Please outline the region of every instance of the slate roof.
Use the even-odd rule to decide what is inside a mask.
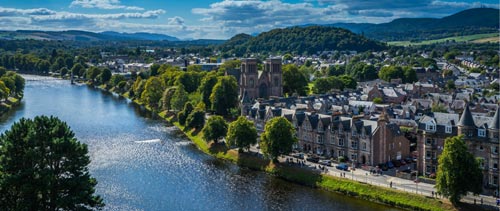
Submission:
[[[499,130],[500,128],[500,106],[497,106],[497,109],[493,118],[490,124],[490,129],[494,129]]]
[[[463,113],[462,114],[458,125],[460,126],[464,126],[475,127],[474,119],[473,118],[471,113],[469,109],[469,106],[466,106]]]

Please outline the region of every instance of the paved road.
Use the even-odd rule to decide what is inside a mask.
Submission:
[[[376,174],[372,174],[368,171],[358,168],[353,171],[345,171],[339,170],[334,167],[327,167],[328,171],[324,171],[321,173],[339,177],[341,177],[341,174],[345,174],[345,178],[374,185],[391,188],[408,192],[415,193],[430,197],[438,197],[432,194],[436,192],[434,185],[420,182],[416,184],[414,181],[387,175],[383,171],[382,175]],[[500,211],[500,207],[496,206],[496,198],[489,196],[482,195],[474,196],[472,194],[465,197],[460,201],[473,204],[475,198],[477,204],[480,204],[481,197],[483,200],[483,205],[491,207],[497,207]],[[306,161],[307,160],[300,160],[305,162],[305,166],[302,168],[318,169],[319,164]],[[285,164],[286,158],[293,159],[295,163],[290,165],[297,165],[297,159],[290,156],[285,156],[278,159]],[[335,166],[338,164],[332,164]],[[390,186],[392,181],[392,187]]]

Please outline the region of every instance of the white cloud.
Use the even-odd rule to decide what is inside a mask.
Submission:
[[[100,14],[89,14],[81,13],[59,12],[55,13],[57,14],[43,16],[39,15],[35,15],[29,16],[35,21],[40,21],[63,20],[74,20],[97,19],[146,19],[144,18],[151,19],[156,18],[160,15],[164,14],[166,11],[159,9],[161,10],[155,10],[147,11],[143,13],[122,13]]]
[[[70,7],[94,8],[103,9],[116,9],[135,10],[143,10],[145,9],[140,7],[134,6],[129,6],[121,5],[119,0],[73,0],[75,1],[71,2]]]
[[[56,14],[56,12],[52,10],[50,10],[46,8],[40,8],[28,9],[24,9],[8,8],[0,7],[0,17],[3,16],[14,16],[33,15],[51,15]]]

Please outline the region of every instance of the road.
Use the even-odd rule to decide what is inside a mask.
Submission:
[[[432,194],[436,192],[433,184],[430,184],[421,182],[417,183],[413,181],[383,174],[387,172],[382,171],[382,175],[376,174],[372,174],[368,171],[358,168],[353,171],[347,171],[339,170],[332,166],[333,167],[326,166],[327,172],[323,171],[322,174],[327,174],[332,176],[341,177],[341,174],[345,174],[345,178],[378,186],[391,188],[404,191],[437,198],[437,196]],[[465,203],[474,204],[474,198],[477,204],[481,204],[481,197],[483,200],[483,204],[491,208],[497,207],[500,211],[500,207],[496,206],[496,198],[484,195],[474,196],[470,194],[460,200]],[[300,159],[306,163],[302,168],[310,168],[311,170],[318,169],[319,164]],[[286,158],[292,159],[296,163],[290,165],[297,165],[297,159],[290,156],[283,156],[279,159],[281,163],[286,163]],[[337,165],[332,163],[335,167]],[[390,186],[392,181],[392,187]]]

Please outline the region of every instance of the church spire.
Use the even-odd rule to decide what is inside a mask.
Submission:
[[[494,116],[489,128],[492,129],[496,130],[500,130],[500,105],[497,105],[497,108]]]

